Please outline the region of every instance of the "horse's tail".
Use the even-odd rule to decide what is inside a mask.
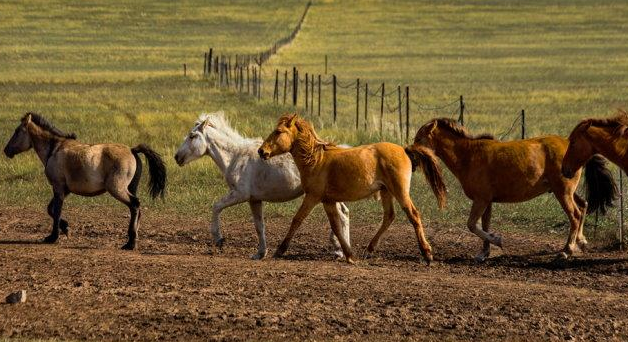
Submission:
[[[145,156],[149,166],[150,179],[149,180],[149,192],[153,200],[159,196],[163,199],[165,194],[165,188],[167,179],[166,168],[164,163],[160,155],[146,145],[140,144],[130,150],[138,161],[138,154],[142,152]]]
[[[405,151],[412,163],[412,169],[413,173],[418,167],[421,169],[437,199],[439,207],[444,208],[446,201],[446,187],[443,178],[442,172],[438,164],[437,158],[431,150],[425,147],[412,145],[413,146],[405,147]]]
[[[617,187],[611,172],[607,167],[607,162],[601,155],[595,155],[586,163],[584,172],[586,187],[586,194],[588,205],[588,212],[591,213],[599,210],[604,215],[609,207],[613,207],[613,201],[617,198],[618,194]]]

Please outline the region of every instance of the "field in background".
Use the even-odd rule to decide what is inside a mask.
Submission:
[[[160,151],[168,162],[170,181],[167,203],[143,201],[146,205],[179,215],[191,212],[209,218],[210,206],[226,189],[213,163],[207,158],[180,170],[171,158],[199,112],[224,109],[237,129],[249,136],[261,136],[270,132],[278,114],[289,109],[264,102],[259,104],[251,98],[217,90],[201,79],[202,53],[212,46],[217,53],[233,54],[259,52],[291,31],[306,4],[302,1],[280,2],[188,2],[184,5],[129,2],[122,5],[87,1],[80,5],[57,2],[45,5],[31,1],[0,3],[0,93],[4,94],[0,112],[0,137],[6,142],[24,111],[36,111],[44,114],[64,130],[75,131],[81,140],[92,143],[114,141],[133,145],[144,141]],[[616,107],[626,105],[625,89],[628,70],[628,4],[612,1],[548,4],[544,1],[521,2],[445,2],[315,1],[296,40],[264,65],[265,72],[297,66],[303,72],[324,73],[324,55],[329,55],[329,74],[335,73],[344,84],[359,77],[376,87],[385,80],[389,89],[399,84],[412,86],[412,98],[428,106],[450,102],[463,94],[468,104],[467,126],[474,132],[500,133],[507,130],[521,108],[526,108],[529,135],[556,133],[565,135],[581,117],[610,115]],[[0,158],[1,205],[45,208],[50,194],[39,162],[31,152],[11,160]],[[495,229],[536,229],[544,231],[566,229],[566,218],[551,194],[522,205],[499,205],[494,209]],[[432,195],[427,192],[422,176],[416,174],[413,195],[429,226],[464,225],[470,205],[454,179],[448,175],[449,203],[446,211],[437,211]],[[379,133],[354,133],[354,93],[340,93],[340,123],[334,128],[328,119],[314,120],[322,136],[330,140],[355,144],[379,140]],[[352,204],[354,222],[379,223],[380,205],[367,201]],[[125,213],[126,209],[108,197],[85,199],[73,196],[67,206],[115,206]],[[428,118],[453,114],[436,111],[418,111],[413,107],[411,135]],[[291,216],[299,202],[273,205],[267,215]],[[248,209],[247,205],[225,211],[226,218],[241,217]],[[601,226],[615,227],[614,211]],[[182,78],[182,64],[187,62],[191,76]],[[270,100],[270,82],[265,78],[265,97]],[[330,118],[329,99],[322,114]],[[378,101],[370,103],[375,115]]]

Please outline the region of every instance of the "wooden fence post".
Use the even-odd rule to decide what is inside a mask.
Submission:
[[[239,92],[242,93],[243,89],[244,77],[243,72],[244,68],[241,66],[239,69],[239,75],[240,80],[239,85]]]
[[[365,82],[365,87],[364,114],[364,130],[366,131],[368,128],[368,82]]]
[[[260,62],[258,73],[257,84],[258,88],[257,92],[258,100],[261,100],[262,82],[262,65]]]
[[[402,102],[401,87],[399,84],[397,88],[398,98],[398,111],[399,127],[400,131],[399,132],[400,135],[399,136],[401,140],[403,136],[403,128],[402,109]]]
[[[309,79],[309,75],[307,72],[305,75],[305,112],[309,111],[308,110],[309,100],[309,83],[308,85]]]
[[[207,71],[208,61],[208,54],[206,51],[204,54],[203,75],[203,77],[206,77],[208,73]]]
[[[286,105],[287,95],[287,70],[285,70],[284,75],[284,85],[283,100],[283,104]]]
[[[298,81],[298,72],[296,68],[297,67],[293,67],[293,91],[293,106],[296,107],[297,105],[297,99]]]
[[[314,99],[313,101],[314,95],[314,74],[311,74],[310,95],[310,115],[313,115],[313,105]]]
[[[382,93],[381,96],[380,116],[380,138],[383,138],[383,131],[384,111],[385,91],[385,83],[382,83],[381,88]]]
[[[231,56],[228,57],[227,72],[227,87],[229,87],[229,85],[232,80],[232,71]]]
[[[273,99],[275,103],[278,103],[279,98],[277,97],[279,96],[278,91],[279,91],[278,88],[278,69],[276,69],[275,82],[274,86]]]
[[[321,112],[321,76],[319,73],[318,78],[318,115],[320,118]]]
[[[410,110],[409,107],[410,100],[409,93],[409,86],[406,86],[405,91],[406,89],[406,140],[406,144],[408,144],[409,138],[409,125],[410,127],[409,120],[409,114]]]
[[[334,124],[336,124],[337,118],[337,79],[335,73],[333,76],[333,120]]]
[[[246,72],[247,88],[247,94],[250,94],[250,71],[249,66],[247,63]]]
[[[222,55],[220,59],[219,76],[219,84],[221,88],[223,84],[223,62]]]
[[[521,114],[521,139],[525,139],[525,113],[524,109],[522,109]]]
[[[360,80],[359,77],[356,81],[356,120],[355,122],[356,132],[359,128],[359,111],[360,91]]]
[[[328,57],[329,56],[325,55],[325,75],[327,75],[328,65]]]
[[[183,72],[185,78],[187,75],[187,68],[185,62],[183,65]]]
[[[462,95],[460,95],[460,109],[459,120],[460,124],[464,126],[464,119],[465,103]]]

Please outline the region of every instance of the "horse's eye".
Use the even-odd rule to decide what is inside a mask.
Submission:
[[[275,133],[276,134],[278,135],[282,133],[280,130],[276,130]]]

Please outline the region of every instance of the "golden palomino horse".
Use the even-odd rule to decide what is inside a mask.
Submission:
[[[285,253],[293,236],[303,221],[317,204],[322,202],[333,231],[339,240],[347,261],[353,264],[352,253],[348,244],[340,232],[336,203],[363,199],[379,191],[384,212],[382,225],[369,244],[368,252],[374,251],[382,234],[386,231],[394,219],[393,197],[398,201],[414,228],[420,250],[428,264],[433,260],[432,249],[425,236],[419,213],[410,197],[410,184],[413,168],[412,163],[401,146],[385,142],[348,148],[340,148],[319,138],[310,123],[294,114],[281,116],[275,129],[267,138],[258,150],[260,157],[266,159],[286,153],[291,153],[298,168],[305,196],[299,209],[292,221],[288,232],[274,255],[278,257]],[[442,208],[445,198],[444,186],[435,156],[428,149],[417,149],[415,154]]]

